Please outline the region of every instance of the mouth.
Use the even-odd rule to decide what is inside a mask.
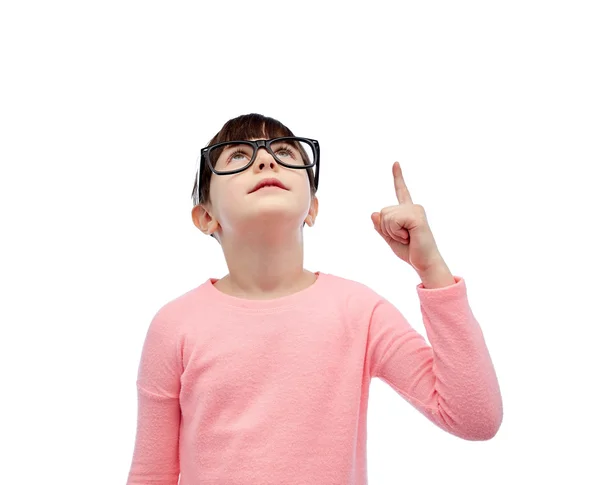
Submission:
[[[272,178],[259,182],[255,188],[250,191],[250,193],[256,192],[263,189],[274,189],[287,190],[283,184],[277,179]]]
[[[269,189],[286,190],[276,185],[264,185],[257,189],[252,192],[262,191],[261,190]]]

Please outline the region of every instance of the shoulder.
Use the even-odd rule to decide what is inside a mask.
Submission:
[[[153,325],[169,326],[172,330],[175,326],[179,328],[187,323],[190,319],[195,320],[200,315],[205,314],[210,304],[210,299],[207,295],[206,288],[208,281],[175,296],[159,306],[153,318]]]
[[[369,304],[373,305],[382,299],[382,297],[368,285],[353,279],[329,273],[327,273],[326,276],[327,285],[329,290],[336,292],[341,296],[350,301],[354,301],[361,304]]]

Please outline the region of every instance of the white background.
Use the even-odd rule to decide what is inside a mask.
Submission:
[[[598,389],[599,200],[597,194],[600,153],[600,20],[596,2],[520,1],[492,2],[306,2],[290,5],[283,2],[4,2],[0,8],[0,140],[1,274],[2,483],[125,484],[132,456],[136,423],[136,375],[142,344],[151,318],[161,305],[212,277],[222,277],[228,272],[218,243],[193,227],[190,200],[197,153],[228,119],[253,111],[281,120],[297,135],[319,139],[322,148],[317,225],[305,228],[305,267],[360,281],[391,300],[420,332],[425,332],[415,287],[420,282],[414,270],[396,257],[373,228],[369,214],[395,202],[391,164],[399,160],[414,201],[424,206],[438,246],[452,272],[465,278],[469,300],[486,338],[503,393],[504,419],[499,433],[489,442],[467,442],[436,428],[382,381],[372,381],[368,420],[368,463],[370,484],[459,483],[463,484],[598,483]]]

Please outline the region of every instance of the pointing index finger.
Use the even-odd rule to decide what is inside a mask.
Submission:
[[[404,180],[401,168],[399,162],[396,161],[393,166],[394,183],[397,199],[399,203],[413,203],[408,189]]]

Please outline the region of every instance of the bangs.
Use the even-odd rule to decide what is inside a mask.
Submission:
[[[291,131],[281,123],[275,119],[258,114],[252,113],[231,120],[225,124],[217,135],[210,143],[212,144],[237,140],[248,140],[252,138],[262,138],[267,139],[294,135]]]

